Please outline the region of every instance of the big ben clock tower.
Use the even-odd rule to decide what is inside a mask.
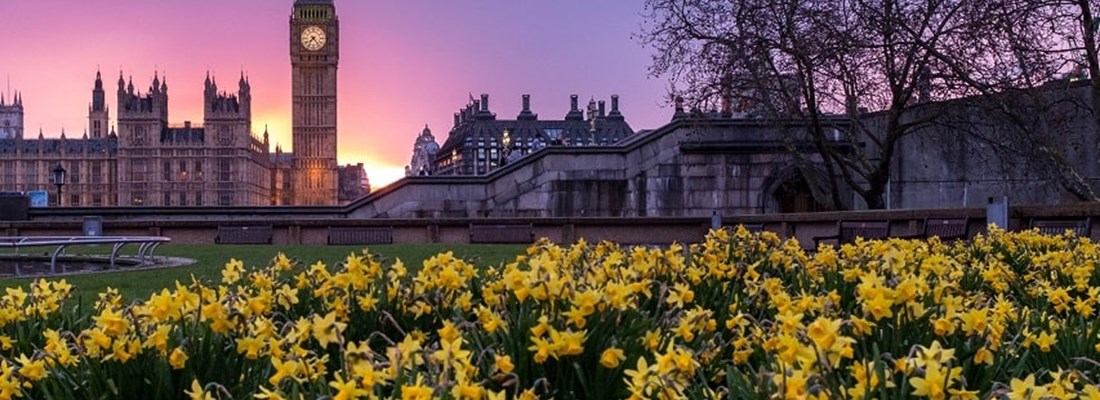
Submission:
[[[290,22],[290,50],[292,69],[292,141],[293,145],[294,205],[335,205],[337,201],[337,72],[339,53],[339,24],[333,0],[295,0]]]

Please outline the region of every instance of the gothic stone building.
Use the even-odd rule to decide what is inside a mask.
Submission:
[[[198,126],[186,121],[177,127],[168,124],[168,85],[155,76],[147,94],[136,93],[132,82],[128,83],[120,76],[118,83],[118,99],[119,175],[118,184],[119,206],[144,206],[263,205],[270,204],[268,139],[253,136],[251,126],[251,87],[242,74],[235,94],[219,92],[216,81],[207,76],[204,89],[204,125]]]
[[[290,17],[290,47],[293,100],[293,153],[284,153],[278,146],[272,155],[267,131],[260,137],[253,135],[251,115],[252,96],[250,84],[243,74],[234,93],[220,91],[214,78],[208,76],[204,84],[204,123],[169,125],[169,98],[167,81],[156,75],[144,94],[120,74],[117,95],[117,131],[108,131],[109,115],[101,74],[97,73],[88,114],[89,125],[83,138],[45,139],[40,132],[38,140],[23,139],[23,101],[19,93],[7,104],[0,98],[0,191],[32,191],[53,189],[48,172],[59,164],[69,172],[62,206],[236,206],[277,205],[338,205],[338,188],[348,188],[340,193],[345,197],[358,195],[366,176],[361,166],[339,167],[336,162],[336,79],[339,54],[339,25],[333,0],[295,0]],[[341,175],[354,182],[340,182]]]
[[[89,125],[96,128],[92,130],[92,138],[86,131],[82,138],[68,138],[63,130],[58,138],[46,139],[40,131],[37,140],[24,138],[23,129],[24,108],[21,94],[17,95],[11,105],[5,105],[0,99],[0,191],[14,192],[47,191],[50,195],[52,204],[58,204],[59,199],[54,196],[56,186],[51,177],[51,170],[59,165],[66,169],[67,175],[62,203],[68,205],[104,206],[117,204],[117,168],[118,146],[117,137],[106,133],[106,111],[101,79],[97,73],[96,89],[93,93],[93,101],[89,109]]]
[[[155,76],[147,93],[142,93],[120,75],[118,82],[117,132],[107,130],[109,122],[102,76],[97,73],[89,109],[89,125],[83,138],[68,139],[63,131],[59,139],[45,139],[41,133],[36,141],[18,136],[0,140],[0,191],[17,191],[54,190],[49,171],[59,164],[68,172],[60,205],[71,206],[227,206],[271,204],[269,145],[266,132],[263,139],[252,136],[250,85],[242,75],[237,94],[219,93],[214,79],[207,77],[204,96],[204,124],[171,126],[168,122],[168,83]]]
[[[48,191],[51,204],[58,204],[54,195],[56,187],[51,179],[51,170],[59,164],[68,172],[62,204],[78,206],[106,206],[116,204],[117,190],[117,142],[116,137],[68,139],[64,133],[57,139],[44,139],[41,132],[37,140],[18,138],[0,139],[0,192]]]

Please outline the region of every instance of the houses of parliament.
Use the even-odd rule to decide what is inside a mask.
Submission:
[[[117,84],[117,130],[110,123],[103,76],[96,72],[88,114],[88,128],[81,137],[69,137],[63,131],[58,138],[45,138],[41,130],[34,139],[26,137],[23,120],[24,106],[22,94],[0,99],[0,192],[48,191],[54,197],[51,170],[60,165],[67,173],[60,198],[51,198],[50,204],[66,206],[249,206],[274,205],[338,205],[366,194],[366,177],[362,164],[339,167],[336,160],[336,77],[339,55],[339,26],[333,0],[296,0],[290,19],[292,87],[292,139],[295,153],[284,153],[277,145],[273,152],[268,133],[254,134],[252,123],[252,94],[249,80],[242,73],[233,91],[220,90],[216,78],[208,74],[204,83],[204,119],[201,125],[189,123],[169,124],[169,85],[156,73],[145,92],[135,88],[133,80],[120,74]]]

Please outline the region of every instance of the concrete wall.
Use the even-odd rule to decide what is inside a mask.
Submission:
[[[900,142],[892,173],[891,204],[893,208],[945,208],[983,206],[989,197],[1008,195],[1012,204],[1063,204],[1080,200],[1063,187],[1065,173],[1044,149],[1049,149],[1094,187],[1100,188],[1100,167],[1098,163],[1097,128],[1092,114],[1087,85],[1079,83],[1053,83],[1039,90],[999,97],[964,99],[913,108],[911,120],[925,119],[930,121]]]
[[[469,243],[469,224],[531,224],[537,237],[545,237],[557,243],[572,243],[583,237],[588,242],[608,240],[623,244],[643,244],[693,243],[701,241],[711,225],[710,217],[478,218],[403,219],[347,219],[340,211],[304,217],[285,212],[274,213],[272,208],[257,208],[252,210],[253,219],[231,218],[167,218],[154,212],[130,209],[130,218],[118,219],[102,213],[104,235],[157,235],[170,237],[174,243],[197,244],[213,244],[219,226],[249,224],[271,225],[274,229],[274,244],[279,245],[326,245],[329,227],[392,227],[394,243]],[[968,218],[970,236],[982,232],[985,226],[985,208],[968,208],[964,209],[940,209],[804,213],[753,215],[727,215],[722,218],[722,225],[757,224],[786,238],[795,238],[807,249],[814,247],[814,237],[836,234],[838,221],[885,220],[891,223],[891,235],[899,236],[919,234],[926,218]],[[81,236],[81,218],[71,214],[66,216],[63,209],[33,209],[31,221],[0,221],[0,234],[7,236]],[[1090,218],[1100,221],[1100,205],[1085,204],[1072,206],[1049,207],[1043,206],[1011,207],[1009,229],[1026,229],[1033,218]],[[1091,229],[1092,240],[1100,239],[1100,229]],[[53,214],[53,218],[37,218],[46,213]]]
[[[570,147],[548,147],[484,176],[408,177],[350,205],[349,218],[558,217],[687,216],[708,217],[715,212],[722,214],[749,214],[775,212],[775,202],[769,197],[779,182],[794,177],[789,171],[794,161],[782,143],[785,127],[768,122],[753,120],[701,120],[677,120],[661,129],[633,136],[614,146]],[[809,155],[810,164],[820,160]],[[851,199],[851,192],[841,194]]]

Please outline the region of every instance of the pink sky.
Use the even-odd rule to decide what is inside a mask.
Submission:
[[[572,92],[583,98],[609,99],[611,94],[620,94],[623,112],[634,130],[657,128],[671,118],[671,110],[666,105],[665,80],[646,76],[650,52],[632,38],[643,22],[642,1],[602,0],[335,0],[341,23],[341,59],[339,73],[339,163],[364,163],[375,188],[399,179],[410,157],[414,138],[427,123],[441,144],[452,124],[452,115],[473,94],[489,93],[491,109],[501,118],[513,118],[519,112],[521,94],[532,94],[532,109],[544,119],[561,119],[567,111]],[[181,1],[95,0],[3,0],[4,32],[0,37],[0,92],[21,91],[25,102],[26,137],[37,137],[40,127],[47,137],[57,137],[63,128],[69,137],[82,135],[87,125],[87,110],[96,69],[102,69],[114,125],[115,85],[120,70],[144,93],[156,71],[168,78],[170,100],[169,123],[202,122],[202,83],[208,69],[223,89],[235,88],[242,68],[251,79],[253,98],[253,130],[260,134],[268,126],[274,142],[290,149],[290,79],[288,19],[293,0],[195,0]]]

